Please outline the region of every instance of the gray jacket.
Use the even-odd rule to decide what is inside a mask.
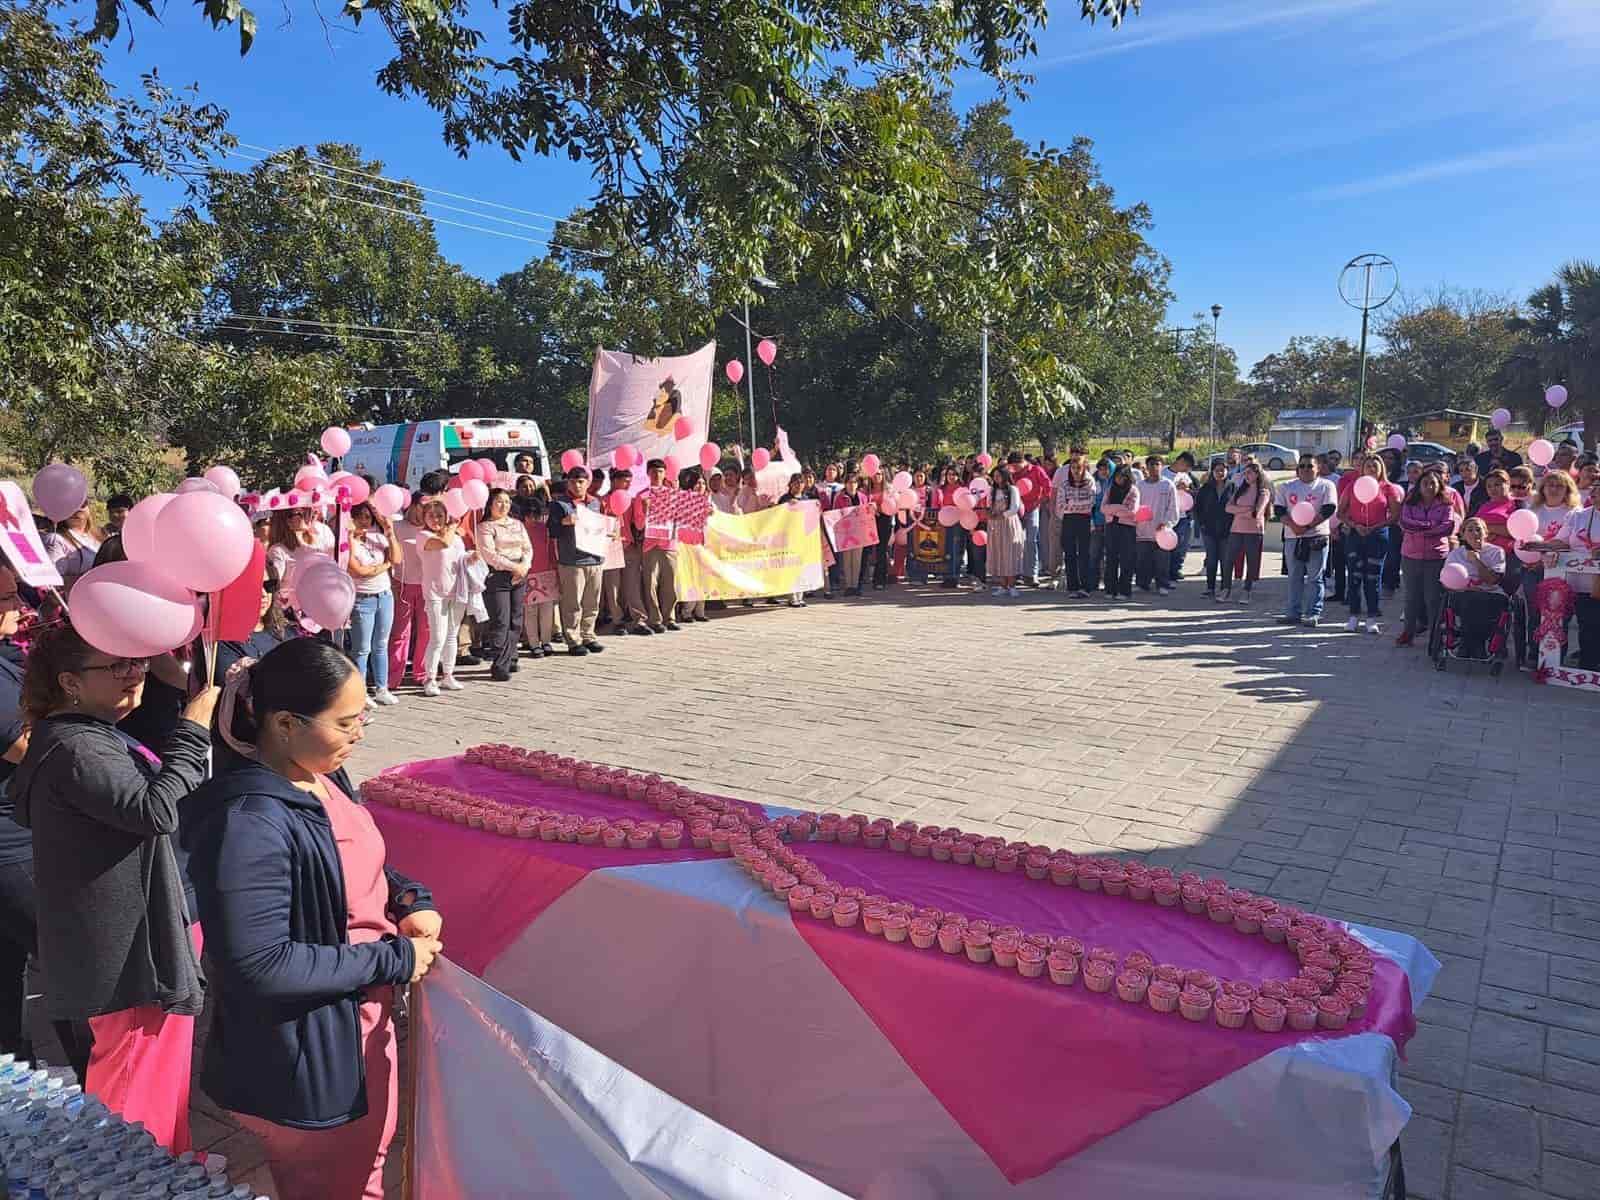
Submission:
[[[18,823],[33,830],[39,957],[47,978],[46,1013],[53,1019],[80,1019],[146,1005],[181,1014],[198,1014],[202,1008],[204,983],[189,938],[183,886],[170,838],[178,827],[178,801],[205,781],[209,733],[197,724],[181,720],[162,748],[159,771],[107,722],[86,715],[63,714],[38,722],[10,786]]]

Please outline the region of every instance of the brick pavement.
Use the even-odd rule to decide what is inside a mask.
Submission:
[[[511,684],[480,683],[482,667],[462,672],[469,689],[431,701],[408,691],[401,706],[381,712],[355,765],[360,773],[494,739],[652,771],[757,800],[857,809],[1225,873],[1247,888],[1419,936],[1445,963],[1402,1072],[1401,1090],[1417,1111],[1404,1139],[1410,1189],[1425,1200],[1570,1200],[1600,1196],[1600,783],[1594,768],[1600,705],[1591,697],[1455,667],[1437,674],[1421,653],[1335,626],[1313,631],[1272,626],[1283,587],[1269,555],[1262,597],[1252,610],[1208,604],[1192,580],[1172,600],[1115,607],[1033,592],[1014,602],[913,587],[805,609],[736,607],[678,635],[607,639],[603,656],[524,662]],[[207,1130],[248,1156],[248,1141],[220,1124]]]

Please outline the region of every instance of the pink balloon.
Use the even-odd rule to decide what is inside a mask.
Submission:
[[[215,485],[203,477],[198,476],[185,478],[175,489],[177,495],[182,495],[202,492],[213,494],[220,494]]]
[[[961,517],[961,511],[952,505],[945,505],[938,511],[938,520],[941,525],[948,528],[957,524]]]
[[[351,439],[348,431],[342,427],[332,426],[324,430],[318,440],[322,450],[332,457],[341,457],[349,452],[351,445]]]
[[[1548,407],[1558,409],[1565,405],[1568,399],[1568,390],[1564,385],[1556,384],[1546,389],[1545,398]]]
[[[1496,408],[1491,415],[1491,423],[1493,428],[1504,430],[1510,424],[1512,415],[1506,408]]]
[[[740,360],[732,359],[725,365],[725,373],[731,384],[737,385],[743,378],[745,371],[744,365]]]
[[[1506,520],[1507,533],[1516,541],[1525,541],[1538,533],[1540,526],[1538,517],[1531,510],[1523,509],[1511,513]]]
[[[684,441],[690,439],[694,432],[693,422],[687,417],[681,416],[674,421],[673,430],[675,440]]]
[[[879,509],[882,514],[886,516],[893,517],[897,513],[897,508],[893,494],[886,491],[880,495],[879,502]]]
[[[1530,461],[1538,466],[1546,466],[1553,460],[1555,447],[1548,439],[1539,438],[1530,443],[1527,448],[1527,455]]]
[[[895,491],[902,492],[912,487],[913,480],[911,474],[906,471],[900,471],[895,474],[892,481],[892,485]]]
[[[1296,524],[1303,526],[1308,526],[1314,523],[1317,513],[1317,508],[1308,501],[1302,500],[1291,506],[1289,515]]]
[[[237,474],[232,468],[218,463],[204,472],[204,478],[211,482],[221,494],[229,498],[237,498],[242,490],[241,483]]]
[[[1381,490],[1379,481],[1371,476],[1364,475],[1357,479],[1352,489],[1355,500],[1368,505],[1379,497]]]
[[[1179,489],[1177,493],[1177,507],[1181,513],[1188,513],[1194,508],[1195,502],[1194,498],[1187,489]]]
[[[1136,520],[1140,522],[1147,522],[1151,520],[1153,516],[1153,510],[1148,506],[1143,506],[1136,511]]]
[[[295,605],[298,611],[325,628],[334,629],[342,628],[348,620],[356,597],[354,582],[350,575],[332,559],[322,556],[317,560],[309,563],[296,575],[294,590]]]
[[[986,452],[982,452],[977,457],[977,461],[980,467],[986,470],[991,468],[993,464],[993,456]]]
[[[472,480],[481,478],[481,468],[479,463],[475,460],[468,459],[460,463],[456,474],[463,484]]]
[[[861,473],[868,476],[875,476],[881,469],[881,462],[877,454],[869,452],[862,457],[860,465]]]
[[[612,460],[615,468],[621,470],[630,470],[637,465],[639,455],[637,450],[632,445],[620,445],[613,451]]]
[[[721,448],[716,443],[706,442],[700,447],[698,457],[702,469],[708,472],[716,467],[721,458]]]
[[[369,500],[372,490],[366,480],[357,475],[349,475],[335,484],[336,493],[341,490],[347,493],[347,497],[352,505],[358,505]]]
[[[1457,591],[1464,590],[1468,585],[1470,579],[1467,568],[1458,563],[1447,563],[1441,571],[1440,580],[1441,584],[1446,590]]]
[[[629,509],[629,498],[625,492],[619,490],[611,493],[607,499],[607,506],[612,516],[622,517]]]
[[[394,517],[409,506],[410,498],[407,490],[394,484],[383,484],[375,491],[371,499],[374,506],[385,517]]]
[[[1024,478],[1017,481],[1015,485],[1020,496],[1025,498],[1031,495],[1034,487],[1033,480]]]
[[[53,521],[62,521],[83,508],[87,500],[88,486],[86,478],[78,468],[62,463],[51,463],[40,470],[34,478],[32,490],[35,501],[44,515]]]
[[[449,515],[454,519],[460,520],[472,507],[464,497],[464,489],[448,490],[444,496],[444,504]]]
[[[158,559],[155,525],[162,510],[177,497],[171,493],[157,493],[142,500],[129,511],[122,530],[123,549],[131,561],[153,562]]]
[[[964,529],[970,531],[976,530],[981,520],[979,514],[971,510],[960,512],[959,522]]]
[[[766,365],[770,367],[774,363],[777,352],[777,344],[771,339],[762,339],[757,345],[756,349],[757,357]]]
[[[585,458],[583,450],[573,448],[563,453],[560,460],[561,467],[564,472],[584,465]]]
[[[957,487],[952,494],[953,504],[959,510],[971,510],[975,505],[975,498],[973,492],[967,487]]]
[[[194,630],[199,607],[193,593],[150,562],[125,561],[94,567],[75,583],[71,599],[71,622],[79,634],[91,645],[106,654],[118,657],[149,658],[184,644]]]
[[[167,550],[158,562],[165,574],[179,584],[196,592],[219,592],[239,577],[251,559],[254,543],[250,520],[234,501],[210,490],[179,495],[163,508],[155,523],[156,545]]]
[[[980,548],[984,547],[987,542],[987,535],[984,530],[980,529],[975,531],[971,535],[971,540],[974,545]]]
[[[757,471],[764,470],[771,463],[771,453],[764,447],[758,447],[752,452],[751,459],[752,467]]]
[[[1178,538],[1174,530],[1162,528],[1156,532],[1155,541],[1158,547],[1165,551],[1174,550],[1178,544]]]
[[[1536,539],[1516,548],[1515,555],[1524,563],[1530,565],[1538,565],[1542,560],[1543,552],[1536,548],[1543,539]]]
[[[675,484],[682,468],[676,456],[668,455],[663,460],[666,479]]]
[[[901,490],[895,493],[896,507],[902,511],[912,511],[918,506],[918,497],[915,491],[909,490]]]
[[[1397,433],[1392,433],[1387,440],[1387,447],[1396,451],[1405,451],[1407,444],[1407,440],[1403,434]]]
[[[489,498],[489,487],[481,478],[470,480],[462,486],[461,493],[470,508],[480,510],[484,508]]]

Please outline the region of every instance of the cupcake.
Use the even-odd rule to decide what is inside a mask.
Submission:
[[[1043,948],[1033,943],[1024,941],[1018,948],[1016,962],[1018,973],[1026,978],[1037,978],[1043,973],[1047,956]]]
[[[1144,1003],[1150,983],[1149,976],[1139,971],[1125,970],[1115,977],[1115,986],[1119,999],[1129,1003]]]
[[[1282,1031],[1286,1017],[1286,1007],[1283,1002],[1260,994],[1251,1004],[1251,1016],[1254,1026],[1262,1032],[1275,1033]]]
[[[1277,979],[1262,980],[1257,988],[1258,994],[1285,1003],[1294,995],[1285,981]]]
[[[966,921],[965,927],[987,934],[992,936],[996,931],[992,922],[986,919],[980,918]]]
[[[892,913],[883,919],[883,935],[888,942],[899,943],[906,941],[908,934],[910,920],[904,914]]]
[[[1018,936],[1008,933],[995,936],[991,943],[994,960],[998,966],[1009,969],[1016,966],[1018,953],[1021,942]]]
[[[799,884],[792,888],[789,893],[787,899],[790,909],[796,912],[809,912],[811,900],[815,894],[815,889],[805,884]]]
[[[994,869],[999,873],[1015,873],[1019,864],[1020,856],[1017,850],[1007,847],[996,852],[994,863]]]
[[[953,924],[946,924],[939,927],[938,932],[938,939],[941,949],[948,954],[954,954],[961,953],[963,949],[962,935],[964,931],[964,926]]]
[[[682,821],[674,820],[668,820],[661,825],[657,836],[661,845],[665,849],[674,850],[680,848],[684,832],[684,825]]]
[[[975,854],[972,843],[958,839],[952,849],[951,862],[960,865],[970,865],[974,862]]]
[[[710,831],[709,844],[712,850],[719,853],[725,853],[729,850],[730,842],[730,834],[728,830],[720,826],[716,826]]]
[[[1154,888],[1154,882],[1146,875],[1135,876],[1130,873],[1127,893],[1129,898],[1138,901],[1148,901],[1152,899]]]
[[[1261,931],[1266,940],[1273,943],[1284,943],[1290,924],[1289,919],[1281,913],[1273,913],[1263,918]]]
[[[993,949],[990,937],[987,933],[969,928],[962,935],[964,949],[969,960],[978,964],[988,963],[993,958]]]
[[[1049,875],[1051,882],[1059,886],[1070,886],[1076,881],[1077,865],[1074,860],[1055,859],[1050,862]]]
[[[1317,1010],[1317,1024],[1319,1028],[1330,1030],[1344,1029],[1351,1015],[1350,1006],[1338,995],[1322,995],[1314,1002]]]
[[[930,856],[934,838],[925,834],[919,833],[910,839],[909,848],[912,857],[926,858]]]
[[[1246,981],[1235,980],[1223,983],[1221,989],[1223,993],[1241,998],[1247,1001],[1253,1001],[1258,993],[1256,987]]]
[[[819,891],[812,895],[809,902],[809,911],[814,918],[823,920],[831,918],[835,907],[836,899],[832,893]]]
[[[1181,887],[1181,899],[1184,910],[1191,914],[1199,914],[1206,911],[1208,896],[1202,887],[1197,884],[1186,884]]]
[[[1202,970],[1193,969],[1185,971],[1183,983],[1185,987],[1204,991],[1211,995],[1215,996],[1219,990],[1220,985],[1213,974]]]
[[[1315,1029],[1318,1023],[1318,1010],[1315,1003],[1303,997],[1295,996],[1286,1003],[1287,1023],[1292,1030],[1307,1031]]]
[[[558,827],[558,837],[560,842],[567,844],[579,843],[581,839],[582,822],[575,818],[569,817],[561,820]]]
[[[1101,993],[1111,991],[1117,974],[1115,966],[1111,963],[1100,960],[1085,960],[1081,969],[1085,986],[1091,991]]]
[[[640,824],[626,834],[626,844],[631,849],[643,849],[648,848],[655,838],[655,829]]]
[[[984,842],[974,847],[973,864],[980,869],[991,869],[995,866],[996,848],[992,843]]]
[[[1160,980],[1173,983],[1181,987],[1184,982],[1185,973],[1184,969],[1173,964],[1159,964],[1154,969],[1154,977]]]
[[[1181,992],[1179,998],[1179,1012],[1185,1019],[1196,1022],[1204,1021],[1211,1013],[1214,1002],[1209,992],[1186,986]]]
[[[884,931],[884,922],[890,914],[886,906],[881,904],[864,904],[861,909],[861,918],[863,927],[867,933],[876,936],[882,935]]]
[[[1366,1015],[1368,1002],[1368,992],[1366,988],[1352,985],[1348,983],[1341,983],[1335,987],[1334,994],[1349,1007],[1349,1020],[1360,1020]]]
[[[559,836],[560,824],[559,819],[552,817],[546,817],[539,822],[539,835],[541,840],[547,842],[556,841]]]
[[[1216,1025],[1228,1029],[1238,1029],[1243,1028],[1251,1011],[1251,1003],[1243,998],[1226,994],[1216,996],[1213,1002],[1213,1012]]]
[[[835,903],[832,914],[833,921],[836,926],[842,928],[849,928],[856,925],[861,915],[861,907],[859,901],[848,898],[840,898]]]
[[[1228,925],[1233,924],[1235,912],[1233,903],[1225,897],[1213,897],[1207,901],[1206,908],[1207,913],[1212,921],[1219,924]]]
[[[1088,950],[1085,957],[1089,960],[1106,962],[1115,967],[1119,964],[1119,957],[1115,949],[1105,946],[1094,946]]]
[[[910,921],[910,934],[912,943],[919,949],[928,949],[934,944],[938,931],[933,922],[924,918],[916,918]],[[889,924],[886,920],[886,931]]]
[[[1106,895],[1121,896],[1127,892],[1127,872],[1119,866],[1102,871],[1101,876],[1102,888]]]
[[[870,825],[862,834],[862,845],[869,849],[880,849],[885,845],[888,835],[888,831]]]
[[[581,845],[593,845],[599,843],[602,835],[602,831],[605,827],[604,823],[597,818],[590,818],[583,821],[579,826],[577,840]]]
[[[1162,1013],[1170,1013],[1176,1010],[1180,1001],[1181,988],[1176,983],[1156,978],[1147,985],[1146,1002],[1152,1010]]]
[[[1249,935],[1253,935],[1261,932],[1263,925],[1262,914],[1253,906],[1240,907],[1236,906],[1234,912],[1233,926],[1238,933]]]
[[[1024,870],[1029,879],[1042,880],[1048,876],[1050,863],[1048,856],[1038,852],[1031,852],[1024,860]]]
[[[891,831],[888,836],[888,847],[891,852],[904,853],[910,848],[910,835],[904,831],[898,828]]]
[[[1158,905],[1169,908],[1178,906],[1180,900],[1180,886],[1174,881],[1170,879],[1157,879],[1151,883],[1152,897]]]
[[[1150,955],[1141,951],[1134,951],[1124,957],[1122,964],[1124,970],[1138,971],[1148,976],[1154,973],[1155,965],[1154,961]]]
[[[956,843],[954,839],[941,836],[933,841],[931,848],[931,857],[936,861],[947,862],[951,860]]]
[[[838,844],[850,846],[858,844],[861,839],[861,827],[853,822],[848,822],[839,826],[838,835]]]
[[[1077,981],[1080,971],[1078,959],[1058,949],[1052,951],[1045,959],[1052,983],[1069,987]]]
[[[1070,936],[1063,936],[1055,939],[1052,943],[1052,950],[1068,954],[1074,958],[1081,961],[1085,954],[1085,948],[1081,940]]]
[[[1092,864],[1079,864],[1077,872],[1076,882],[1079,889],[1085,892],[1097,892],[1101,890],[1102,884],[1102,874],[1100,868]]]

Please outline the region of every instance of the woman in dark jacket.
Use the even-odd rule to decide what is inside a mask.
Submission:
[[[342,765],[362,738],[367,717],[365,684],[347,657],[319,638],[284,642],[257,662],[241,661],[227,680],[218,716],[219,735],[245,760],[196,792],[185,807],[183,837],[207,935],[217,1001],[201,1078],[207,1093],[264,1143],[281,1200],[381,1200],[383,1167],[399,1109],[393,1012],[394,987],[421,979],[440,950],[441,921],[426,890],[385,867],[383,839],[349,784]]]
[[[10,784],[18,824],[31,828],[36,878],[40,962],[46,977],[46,1008],[85,1087],[129,1120],[142,1120],[159,1142],[178,1153],[188,1147],[188,1099],[194,1016],[203,1008],[203,984],[170,835],[178,828],[178,802],[205,779],[209,723],[220,692],[211,687],[187,703],[158,757],[117,729],[117,722],[140,703],[148,662],[111,656],[87,644],[68,623],[41,630],[29,646],[21,703],[32,724],[28,750]]]
[[[1222,567],[1222,576],[1225,587],[1230,577],[1230,569],[1223,564],[1223,555],[1231,529],[1233,516],[1226,506],[1233,493],[1227,464],[1220,460],[1212,463],[1206,480],[1195,493],[1194,526],[1200,534],[1205,552],[1206,597],[1213,597],[1216,591],[1218,570]]]

